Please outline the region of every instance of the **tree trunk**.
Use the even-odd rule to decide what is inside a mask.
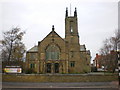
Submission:
[[[12,40],[11,42],[10,49],[8,59],[8,66],[11,58],[11,56],[12,52],[11,54],[12,50]]]

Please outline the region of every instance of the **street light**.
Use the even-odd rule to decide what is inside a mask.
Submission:
[[[117,52],[118,64],[118,74],[119,84],[120,86],[120,51]]]

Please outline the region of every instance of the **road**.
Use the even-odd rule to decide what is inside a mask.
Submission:
[[[63,88],[66,90],[80,90],[78,89],[82,90],[80,89],[85,90],[118,90],[118,82],[116,81],[112,81],[114,82],[87,82],[71,83],[32,83],[28,82],[30,83],[26,82],[4,82],[2,83],[2,87],[3,89],[1,90],[22,90],[20,89],[24,90],[28,90],[29,87],[29,90],[34,90],[32,89],[39,90],[39,88],[42,88],[42,90],[59,90],[59,89],[63,90]]]

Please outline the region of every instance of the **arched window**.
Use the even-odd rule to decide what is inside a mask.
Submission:
[[[60,51],[58,46],[54,45],[51,45],[47,47],[46,52],[46,60],[58,60],[60,55]]]

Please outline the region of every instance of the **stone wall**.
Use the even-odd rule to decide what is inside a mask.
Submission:
[[[83,75],[77,74],[79,75],[75,74],[77,75],[72,74],[68,75],[69,74],[65,74],[61,75],[63,74],[56,75],[48,74],[50,75],[40,74],[33,74],[27,75],[25,74],[17,75],[11,74],[13,75],[2,75],[2,81],[5,82],[98,82],[113,81],[117,81],[118,78],[117,75]]]

